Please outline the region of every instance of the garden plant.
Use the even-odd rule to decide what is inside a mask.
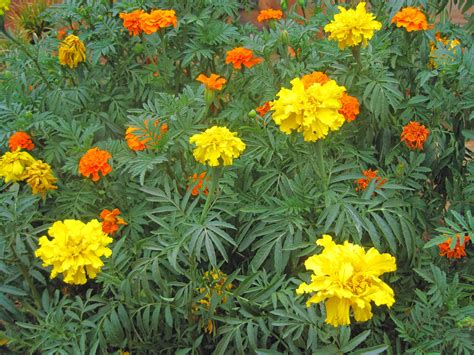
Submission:
[[[0,0],[0,353],[15,354],[474,354],[473,330],[474,326],[472,240],[474,235],[473,90],[474,65],[472,0],[277,1],[274,8],[259,8],[256,1],[218,0],[75,0],[31,2],[21,10],[8,0]],[[449,20],[454,5],[466,16],[462,26]],[[255,21],[243,21],[252,12]]]

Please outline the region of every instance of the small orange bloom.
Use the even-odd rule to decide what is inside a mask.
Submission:
[[[30,135],[25,132],[20,131],[13,134],[10,138],[8,143],[9,145],[10,151],[14,152],[18,149],[25,149],[29,151],[34,150],[35,146],[32,141]]]
[[[204,74],[200,74],[196,79],[198,81],[204,84],[207,90],[221,90],[223,85],[227,83],[226,79],[216,74],[211,74],[210,77],[205,76]]]
[[[260,63],[264,60],[262,58],[254,57],[253,55],[253,51],[249,49],[242,47],[238,47],[231,50],[227,51],[226,56],[226,64],[232,63],[235,69],[240,69],[243,64],[246,68],[250,68],[255,65]]]
[[[133,132],[140,131],[142,130],[138,127],[128,127],[125,133],[125,138],[130,149],[137,151],[141,151],[150,147],[157,144],[156,142],[160,140],[164,134],[168,131],[168,125],[164,122],[160,127],[160,134],[155,134],[149,130],[148,125],[148,118],[144,122],[145,128],[144,133],[139,134]],[[159,120],[154,121],[154,126],[157,127],[159,123]],[[148,144],[149,142],[153,142],[153,144]]]
[[[341,96],[340,102],[342,103],[342,107],[339,111],[339,113],[343,115],[347,122],[350,122],[354,120],[359,113],[359,103],[356,97],[351,96],[344,92],[342,98]]]
[[[395,23],[397,27],[405,27],[408,32],[424,30],[428,30],[428,25],[427,20],[425,14],[415,7],[405,7],[396,14],[392,19],[392,23]]]
[[[208,188],[207,186],[203,189],[203,185],[205,180],[209,180],[207,179],[206,178],[206,172],[202,172],[198,177],[198,173],[193,174],[193,176],[188,178],[195,184],[191,186],[187,186],[189,190],[192,186],[192,190],[191,195],[196,196],[200,193],[200,189],[207,197],[208,193]]]
[[[309,74],[303,76],[301,79],[305,88],[306,89],[313,85],[313,84],[318,83],[322,85],[328,82],[330,79],[327,75],[322,72],[316,71]]]
[[[263,117],[271,108],[269,100],[263,104],[263,105],[256,108],[256,112],[257,111],[259,115]]]
[[[362,173],[365,177],[366,178],[361,178],[355,181],[358,185],[358,186],[355,191],[366,190],[372,180],[375,179],[377,183],[376,186],[377,189],[381,188],[387,181],[386,179],[383,179],[377,176],[378,172],[378,170],[372,171],[374,170],[369,169],[367,170],[362,171]]]
[[[83,176],[87,177],[91,177],[94,182],[98,181],[100,179],[99,172],[101,172],[104,177],[112,171],[112,167],[108,164],[108,160],[113,157],[108,151],[104,150],[95,147],[88,150],[81,158],[79,162],[79,171]]]
[[[100,218],[103,220],[102,225],[102,231],[107,234],[112,235],[119,229],[119,225],[127,225],[127,224],[123,218],[117,216],[122,212],[117,208],[113,209],[115,210],[109,211],[108,209],[104,209],[100,214]]]
[[[130,13],[120,13],[119,16],[123,21],[123,26],[127,29],[128,29],[130,36],[136,36],[140,34],[142,30],[142,26],[141,17],[144,13],[144,11],[140,9],[141,10],[136,10]]]
[[[417,149],[422,151],[424,142],[426,141],[429,135],[429,130],[423,125],[415,121],[411,121],[410,123],[403,127],[403,131],[401,134],[401,142],[405,141],[406,145],[413,150]]]
[[[58,40],[62,40],[65,39],[68,29],[68,27],[63,27],[57,30],[57,38]]]
[[[448,258],[454,258],[459,259],[467,255],[465,249],[466,243],[470,241],[470,237],[468,236],[464,236],[464,240],[463,245],[460,245],[460,241],[461,237],[460,234],[456,234],[456,243],[454,249],[451,249],[451,246],[452,238],[448,238],[446,241],[441,244],[438,245],[440,252],[439,256],[445,256]]]
[[[158,31],[159,29],[171,26],[176,27],[177,25],[177,19],[174,10],[161,10],[153,10],[150,14],[146,13],[142,13],[140,17],[140,21],[141,29],[147,34],[151,34]]]
[[[283,14],[281,10],[275,9],[264,9],[266,10],[261,10],[257,18],[258,23],[259,22],[262,22],[272,20],[278,20],[282,18]]]

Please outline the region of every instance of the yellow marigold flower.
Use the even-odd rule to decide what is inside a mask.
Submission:
[[[245,143],[241,139],[237,137],[237,133],[231,131],[225,127],[214,126],[201,133],[191,136],[189,142],[197,144],[193,154],[196,160],[203,164],[207,164],[211,166],[227,165],[232,165],[233,159],[239,157],[246,147]]]
[[[86,49],[84,43],[77,36],[73,35],[69,35],[60,45],[59,50],[59,63],[62,65],[66,65],[73,69],[77,67],[80,62],[86,62]]]
[[[375,20],[375,16],[371,13],[367,13],[365,8],[366,2],[362,2],[357,5],[356,10],[352,9],[347,10],[341,6],[338,7],[340,13],[336,14],[331,22],[324,27],[325,31],[330,33],[329,39],[337,41],[340,49],[356,46],[362,44],[367,47],[368,42],[373,36],[375,31],[381,29],[382,25],[381,23]]]
[[[4,177],[6,184],[10,181],[21,181],[25,179],[25,172],[26,168],[33,164],[35,160],[29,153],[22,151],[18,150],[14,152],[6,152],[0,159],[0,177]]]
[[[397,27],[405,27],[407,32],[426,30],[428,29],[428,23],[425,14],[415,7],[405,7],[396,14],[392,19],[392,23],[395,23]]]
[[[113,252],[106,246],[114,240],[103,233],[101,224],[96,218],[87,223],[77,220],[71,220],[57,221],[49,228],[48,233],[51,238],[51,240],[46,236],[42,236],[39,240],[39,247],[35,253],[36,257],[42,258],[43,266],[53,266],[50,277],[51,279],[55,278],[58,274],[63,274],[65,283],[79,285],[87,283],[87,278],[94,279],[101,269],[104,264],[101,258],[102,256],[109,257]]]
[[[315,141],[324,137],[328,134],[329,130],[338,130],[344,123],[344,117],[339,111],[342,106],[341,99],[346,88],[338,85],[334,80],[330,80],[323,84],[317,83],[312,84],[308,89],[305,89],[305,84],[301,79],[296,78],[291,81],[292,89],[282,88],[277,95],[278,99],[271,103],[271,108],[274,112],[272,117],[276,124],[280,126],[280,130],[289,135],[294,129],[298,132],[303,132],[304,139],[307,141]]]
[[[57,186],[54,185],[57,180],[54,176],[51,168],[49,164],[45,163],[40,160],[37,160],[25,169],[25,180],[31,188],[33,194],[41,194],[43,198],[44,198],[47,191],[57,189]]]
[[[11,0],[0,0],[0,15],[3,15],[5,10],[9,10],[9,7]]]
[[[371,248],[366,252],[363,247],[346,241],[342,244],[336,244],[329,235],[325,235],[315,243],[325,248],[321,254],[311,256],[305,262],[306,269],[312,271],[311,284],[303,283],[296,289],[297,294],[313,293],[307,303],[308,308],[312,303],[325,301],[326,311],[326,323],[337,326],[350,324],[350,307],[352,309],[355,320],[362,322],[372,318],[372,301],[378,306],[384,304],[391,307],[395,301],[393,290],[378,277],[382,274],[396,270],[395,258],[387,253],[381,254],[375,248]]]

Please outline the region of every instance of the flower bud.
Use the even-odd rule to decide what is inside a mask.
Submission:
[[[253,118],[255,118],[257,114],[255,110],[251,110],[248,114],[248,117]]]
[[[282,30],[280,33],[280,40],[283,45],[288,45],[289,43],[289,34],[287,30]]]
[[[281,0],[280,2],[280,6],[283,11],[286,11],[288,8],[288,4],[287,0]]]
[[[298,0],[298,4],[303,8],[306,6],[306,0]]]

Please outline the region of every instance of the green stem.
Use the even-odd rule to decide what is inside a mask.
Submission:
[[[362,68],[361,58],[360,51],[360,46],[354,46],[356,47],[351,47],[352,54],[356,62],[360,69]]]
[[[213,199],[218,186],[218,182],[223,170],[221,166],[217,166],[219,167],[212,167],[211,170],[211,184],[210,186],[208,195],[203,209],[201,217],[201,223],[203,223],[206,217],[212,201]]]
[[[51,85],[42,71],[42,70],[37,59],[32,55],[24,44],[17,40],[5,30],[6,29],[2,26],[1,30],[9,40],[10,40],[14,43],[31,59],[38,70],[39,74],[48,87],[48,89],[52,89]]]
[[[327,178],[328,178],[325,166],[324,156],[323,145],[324,144],[323,140],[319,140],[314,143],[315,156],[312,158],[316,160],[317,173],[319,176],[321,180],[324,187],[324,190],[326,190],[327,184]]]

